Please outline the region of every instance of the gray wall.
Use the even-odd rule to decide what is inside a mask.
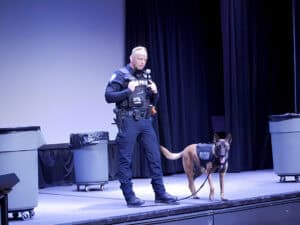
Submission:
[[[56,143],[69,142],[69,133],[103,130],[110,132],[110,139],[115,139],[116,127],[111,124],[113,116],[112,110],[113,106],[105,103],[104,96],[105,85],[114,70],[123,66],[124,46],[124,0],[0,0],[0,127],[40,126],[47,143]]]

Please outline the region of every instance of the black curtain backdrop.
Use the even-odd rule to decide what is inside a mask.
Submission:
[[[174,1],[145,0],[147,1],[126,0],[126,63],[132,47],[142,44],[148,48],[149,56],[148,66],[152,71],[152,78],[157,84],[160,94],[160,99],[158,108],[159,114],[156,122],[160,143],[174,152],[179,152],[190,143],[211,142],[213,134],[211,123],[211,115],[225,115],[226,129],[232,133],[233,139],[233,144],[230,157],[230,170],[235,171],[272,168],[272,156],[268,126],[268,115],[289,112],[293,110],[293,88],[292,13],[291,1],[277,2],[272,1],[250,0],[241,1],[229,0],[200,1],[196,0]],[[168,161],[162,157],[164,174],[182,172],[181,161]],[[144,167],[143,152],[135,155],[135,163],[140,163]]]
[[[300,1],[294,0],[292,1],[293,15],[293,35],[294,55],[294,85],[295,89],[294,94],[295,97],[294,102],[294,110],[296,113],[300,113],[300,63],[300,43],[298,43],[298,39],[300,42],[300,10]]]
[[[291,1],[246,1],[224,0],[221,3],[223,50],[224,74],[224,95],[226,122],[231,131],[234,138],[231,155],[231,168],[234,170],[244,170],[268,168],[272,166],[272,157],[268,125],[268,115],[273,114],[292,112],[293,108],[293,81],[292,20]]]

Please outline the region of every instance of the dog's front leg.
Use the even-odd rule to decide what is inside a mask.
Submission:
[[[214,199],[214,186],[212,180],[210,172],[208,175],[208,180],[210,188],[209,198],[212,202]]]
[[[225,173],[221,173],[219,174],[220,188],[220,192],[221,200],[223,201],[227,201],[227,200],[224,196],[224,179]]]
[[[196,193],[196,190],[194,182],[194,177],[193,179],[192,175],[188,175],[188,182],[189,188],[192,194],[192,197],[195,199],[199,199],[199,198]]]

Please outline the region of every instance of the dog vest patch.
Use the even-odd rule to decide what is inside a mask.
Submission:
[[[197,144],[196,148],[197,154],[200,160],[200,162],[203,166],[203,163],[205,166],[207,162],[212,160],[213,158],[212,150],[213,144],[210,144],[200,143],[198,144]]]

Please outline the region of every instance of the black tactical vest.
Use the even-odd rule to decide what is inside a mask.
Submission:
[[[150,99],[150,98],[147,93],[147,88],[148,82],[147,78],[143,73],[137,74],[134,76],[131,74],[129,72],[126,68],[123,68],[119,70],[124,74],[125,79],[128,81],[127,86],[129,82],[134,80],[138,82],[139,86],[136,86],[135,90],[129,95],[128,99],[124,100],[120,105],[129,110],[138,109],[144,110],[148,109],[149,105],[151,104]]]

